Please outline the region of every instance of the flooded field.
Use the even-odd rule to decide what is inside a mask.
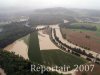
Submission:
[[[50,50],[56,49],[60,49],[54,45],[51,41],[48,34],[43,33],[42,29],[41,31],[38,31],[38,36],[39,40],[40,50],[49,50],[52,49]]]
[[[29,59],[28,56],[28,47],[26,43],[25,44],[24,40],[18,40],[13,43],[4,48],[4,50],[6,50],[10,52],[14,52],[14,53],[19,55],[25,58],[25,59]]]

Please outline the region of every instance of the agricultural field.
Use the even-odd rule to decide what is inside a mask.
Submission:
[[[29,59],[28,56],[28,48],[29,36],[31,35],[26,35],[28,36],[25,36],[17,40],[11,44],[5,47],[4,50],[11,52],[13,52],[17,55],[21,56],[25,59]]]
[[[96,51],[94,52],[100,53],[100,24],[88,23],[73,23],[73,25],[88,25],[89,26],[90,25],[98,27],[97,28],[97,30],[96,31],[81,29],[73,29],[65,28],[61,28],[61,32],[63,36],[64,39],[66,39],[72,43],[81,47],[85,48],[89,50]]]
[[[49,35],[49,32],[45,32],[49,30],[41,30],[43,31],[38,31],[38,33],[36,32],[32,32],[34,33],[30,34],[29,45],[29,50],[28,54],[31,61],[35,62],[38,60],[41,60],[43,64],[50,66],[55,65],[61,66],[66,65],[70,65],[72,70],[74,67],[73,66],[74,64],[78,64],[78,65],[86,63],[88,61],[86,61],[82,58],[80,58],[76,56],[71,54],[67,54],[61,51],[53,45],[53,43],[48,42],[50,41],[49,37],[48,33]],[[41,41],[44,40],[44,43],[42,41],[42,44],[46,43],[48,44],[46,45],[50,44],[54,46],[47,48],[48,46],[45,45],[45,49],[44,46],[42,46],[44,45],[40,46],[41,44],[38,43]],[[41,39],[41,37],[44,38],[46,39]],[[41,49],[40,47],[42,47],[42,50]],[[46,37],[47,35],[48,37]],[[45,41],[46,40],[48,41]],[[44,48],[44,51],[43,49]],[[38,61],[39,62],[41,61]]]
[[[44,64],[50,66],[56,65],[59,66],[70,65],[71,67],[71,69],[73,69],[75,64],[79,64],[78,65],[86,63],[86,62],[88,62],[83,59],[74,55],[65,53],[59,50],[55,50],[57,49],[53,50],[42,50],[41,52]]]
[[[39,41],[38,36],[38,32],[34,32],[30,34],[29,45],[28,54],[29,58],[32,62],[41,63],[42,63],[42,60],[40,50]]]
[[[49,32],[48,28],[43,30],[38,31],[38,36],[39,40],[40,50],[49,50],[52,49],[50,50],[56,49],[60,49],[54,45],[51,41],[49,36]]]
[[[88,26],[96,26],[97,30],[95,31],[88,30],[82,29],[84,30],[80,29],[82,30],[78,29],[75,30],[77,30],[87,32],[93,32],[96,36],[100,36],[100,23],[73,23],[70,25],[81,26],[81,25]]]

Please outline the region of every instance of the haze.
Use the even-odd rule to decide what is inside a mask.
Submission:
[[[0,0],[0,9],[4,9],[13,8],[13,9],[16,8],[22,9],[20,8],[27,9],[32,9],[43,8],[58,7],[74,8],[91,9],[100,9],[100,3],[99,5],[100,1],[100,0]]]

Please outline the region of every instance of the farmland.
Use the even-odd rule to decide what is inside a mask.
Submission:
[[[75,64],[79,64],[78,65],[86,63],[86,61],[85,60],[74,55],[68,54],[65,53],[59,50],[55,50],[57,49],[53,50],[42,50],[41,52],[43,60],[45,65],[53,66],[54,65],[60,66],[69,65],[71,66],[71,69],[73,69]]]
[[[46,50],[53,49],[51,50],[56,49],[57,49],[59,48],[55,46],[51,41],[47,32],[48,32],[48,29],[46,29],[38,31],[38,36],[39,40],[40,50]]]
[[[38,33],[36,32],[34,32],[30,34],[29,44],[28,55],[30,60],[34,62],[41,63],[42,62],[40,50],[38,37]]]
[[[85,30],[81,30],[83,31],[90,32],[94,32],[96,34],[94,35],[100,36],[100,24],[98,23],[72,23],[72,25],[79,26],[83,25],[86,26],[96,26],[97,28],[97,30],[95,31]],[[78,30],[77,28],[76,30]],[[79,28],[79,30],[80,30],[80,29]]]
[[[61,51],[57,48],[58,49],[53,49],[53,48],[52,46],[50,50],[50,46],[49,48],[46,48],[47,47],[49,46],[46,46],[45,47],[45,50],[41,49],[43,50],[40,50],[40,47],[44,47],[44,46],[41,46],[41,43],[39,46],[39,42],[42,42],[40,41],[50,38],[45,36],[49,35],[46,33],[46,30],[41,30],[43,31],[38,31],[38,33],[36,32],[35,32],[31,34],[30,34],[29,49],[29,56],[30,60],[33,60],[31,61],[36,62],[38,60],[42,60],[42,63],[49,66],[56,65],[61,66],[66,65],[70,65],[72,70],[74,67],[73,66],[74,64],[78,64],[78,65],[86,63],[86,61],[82,58],[80,58],[76,56],[71,54],[67,54]],[[40,36],[44,38],[46,39],[40,39]],[[44,41],[44,43],[47,43],[47,45],[50,43]],[[37,60],[34,59],[35,57],[36,59]],[[38,38],[37,36],[38,34]],[[40,33],[41,32],[41,35]]]
[[[43,4],[40,2],[38,3],[41,3],[39,7],[42,5],[44,5],[45,6],[42,6],[43,9],[39,9],[35,8],[37,6],[36,2],[32,4],[33,6],[31,9],[31,4],[28,8],[26,3],[22,4],[21,5],[21,1],[19,2],[22,7],[17,10],[22,10],[19,12],[14,11],[18,8],[13,8],[13,13],[8,12],[11,10],[7,9],[7,13],[2,13],[3,9],[1,8],[2,9],[0,13],[0,75],[2,75],[2,70],[7,75],[96,75],[100,75],[100,24],[100,11],[95,10],[83,9],[79,9],[75,8],[75,9],[69,7],[69,8],[62,7],[60,3],[61,7],[55,7],[54,6],[58,5],[60,4],[56,2],[64,3],[63,2],[57,1],[51,1],[52,3],[52,7],[54,7],[55,8],[44,8],[45,7],[46,6]],[[83,67],[79,67],[79,70],[85,69],[85,72],[88,67],[87,68],[83,66],[88,65],[91,64],[95,65],[93,70],[92,72],[88,71],[85,73],[76,74],[75,65],[82,65]],[[70,69],[66,70],[66,66],[70,67]],[[30,1],[32,2],[27,1],[29,4],[34,1]],[[23,7],[26,7],[25,12],[23,8]],[[85,2],[82,2],[83,7],[84,3]],[[32,67],[34,71],[32,73]],[[42,73],[43,68],[44,70],[43,74]],[[80,6],[81,4],[81,3],[80,3],[78,2]],[[50,69],[50,72],[47,70]],[[73,3],[75,2],[71,2],[69,3]],[[46,4],[48,5],[48,3],[45,3]],[[45,71],[46,68],[47,71]],[[73,7],[74,3],[72,6]],[[35,71],[36,68],[36,73]]]
[[[28,47],[29,35],[28,35],[26,36],[25,36],[17,40],[11,44],[5,47],[4,50],[11,52],[13,52],[17,55],[19,55],[26,59],[30,59],[28,57]]]
[[[88,30],[82,29],[73,29],[65,28],[61,28],[61,30],[63,37],[64,38],[71,42],[72,43],[84,48],[95,51],[96,52],[100,53],[99,49],[100,51],[100,25],[99,24],[89,23],[71,23],[74,25],[90,25],[98,27],[97,28],[97,30],[95,31]]]

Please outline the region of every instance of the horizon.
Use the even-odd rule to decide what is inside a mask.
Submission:
[[[56,1],[52,0],[40,0],[42,1],[38,0],[1,0],[0,3],[1,7],[0,5],[0,10],[27,10],[42,9],[49,8],[62,7],[67,8],[71,9],[69,8],[74,9],[72,8],[79,9],[88,9],[92,10],[90,9],[95,10],[100,10],[99,6],[100,8],[99,2],[100,4],[100,1],[96,0],[62,0],[64,1],[60,0],[54,0]]]

